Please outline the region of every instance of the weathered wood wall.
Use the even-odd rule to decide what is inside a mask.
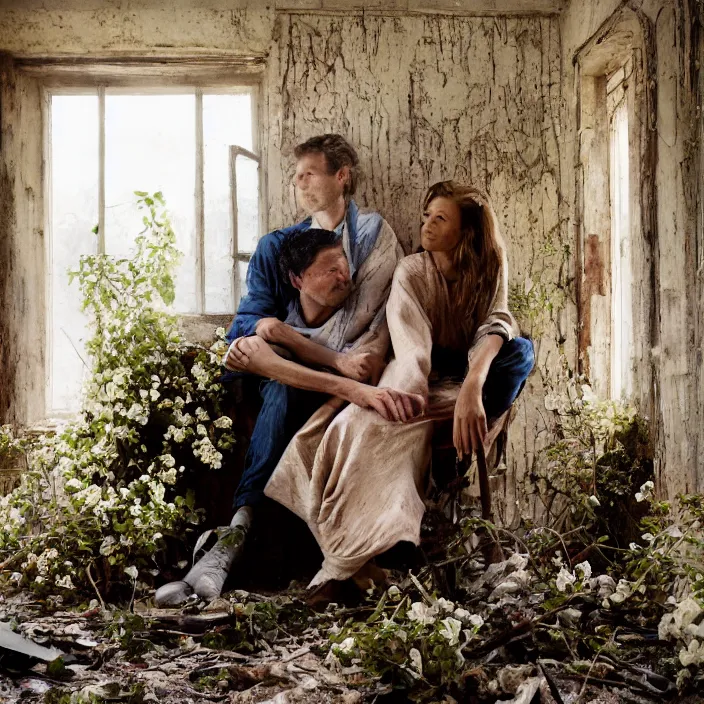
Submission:
[[[576,104],[578,86],[574,60],[579,50],[619,12],[632,11],[646,34],[644,61],[650,94],[646,110],[637,117],[654,136],[654,148],[647,154],[642,143],[630,146],[641,151],[643,180],[652,178],[655,190],[645,205],[644,234],[651,238],[651,252],[642,255],[652,258],[651,306],[634,317],[634,334],[649,338],[648,349],[642,349],[640,364],[649,365],[653,388],[640,390],[641,395],[652,398],[651,419],[656,441],[656,468],[661,494],[672,498],[679,492],[704,492],[704,463],[700,457],[704,442],[702,423],[702,336],[700,299],[702,271],[701,219],[696,210],[701,207],[700,171],[701,91],[697,56],[701,54],[701,8],[697,2],[648,0],[641,3],[625,3],[614,0],[596,0],[587,5],[571,2],[561,17],[562,65],[566,107],[564,142],[565,164],[577,164]],[[574,168],[562,187],[571,224],[576,222]]]
[[[290,221],[294,216],[289,180],[294,170],[290,152],[297,142],[324,130],[344,133],[357,145],[366,176],[358,200],[379,209],[391,223],[408,252],[418,244],[421,199],[428,185],[449,177],[486,186],[494,201],[508,246],[509,265],[513,284],[543,277],[558,281],[566,233],[560,224],[560,108],[559,35],[555,18],[479,18],[431,16],[412,18],[351,16],[281,15],[277,18],[270,76],[277,90],[269,90],[270,140],[269,162],[270,184],[270,222]],[[518,498],[525,496],[527,476],[542,424],[539,414],[543,399],[541,375],[557,362],[558,324],[548,324],[536,340],[540,365],[519,405],[519,417],[511,437],[510,470],[501,489],[508,519]]]
[[[32,56],[89,55],[217,55],[266,58],[262,81],[261,140],[267,166],[268,221],[271,227],[291,221],[295,214],[290,189],[293,145],[322,130],[340,131],[357,144],[366,175],[358,200],[382,211],[409,250],[417,240],[420,197],[429,183],[444,177],[473,180],[490,189],[508,245],[511,279],[530,310],[540,367],[519,405],[503,499],[508,512],[525,497],[532,454],[544,433],[542,376],[558,370],[560,349],[576,363],[578,327],[568,279],[575,274],[575,194],[576,95],[573,56],[621,4],[618,0],[568,3],[561,16],[557,0],[532,1],[533,15],[520,14],[520,2],[497,14],[495,2],[465,2],[476,14],[449,12],[456,4],[432,0],[445,14],[425,12],[412,0],[396,0],[385,11],[371,1],[372,11],[340,12],[337,0],[262,4],[206,1],[180,9],[142,0],[125,8],[118,0],[6,3],[0,11],[0,51]],[[694,0],[645,0],[638,8],[654,27],[656,82],[657,128],[655,281],[651,361],[661,483],[666,492],[704,487],[704,474],[698,448],[704,447],[701,415],[704,387],[692,377],[704,369],[701,353],[704,291],[701,280],[702,243],[701,194],[697,184],[701,154],[693,140],[702,123],[696,111],[701,79],[693,59],[702,37],[696,31]],[[43,381],[42,339],[43,267],[40,131],[37,88],[30,80],[4,72],[1,111],[4,137],[0,149],[0,419],[37,420],[41,415],[38,387]],[[541,315],[534,307],[553,303],[558,310]]]

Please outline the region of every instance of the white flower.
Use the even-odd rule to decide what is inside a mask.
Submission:
[[[62,588],[72,590],[76,588],[72,581],[71,576],[67,574],[62,577],[56,578],[55,582],[57,586]]]
[[[613,594],[609,598],[612,603],[617,604],[623,603],[632,593],[631,583],[628,580],[620,579]]]
[[[686,667],[692,664],[697,665],[704,663],[704,642],[700,643],[697,639],[693,639],[689,644],[687,649],[680,650],[679,658],[682,665]]]
[[[439,634],[448,640],[450,647],[458,644],[462,626],[461,622],[451,617],[441,620],[442,626],[439,632]]]
[[[592,506],[594,507],[598,507],[601,505],[599,500],[595,495],[591,495],[588,499],[588,503]]]
[[[160,458],[164,466],[168,468],[172,468],[175,467],[175,460],[172,455],[168,454],[164,454]]]
[[[157,532],[152,536],[152,541],[155,542],[159,540],[163,537],[162,534],[163,533]]]
[[[114,552],[116,548],[116,539],[112,536],[106,536],[103,540],[99,549],[100,555],[107,556]]]
[[[640,487],[640,491],[635,494],[635,497],[638,502],[641,502],[645,500],[649,500],[652,498],[652,494],[654,487],[654,483],[651,481],[647,481]]]
[[[573,585],[576,581],[576,577],[574,573],[568,570],[563,566],[560,570],[556,579],[556,588],[561,592],[565,592],[568,585]]]
[[[582,578],[583,580],[591,578],[592,571],[591,564],[587,561],[583,561],[585,562],[580,563],[575,566],[575,570],[578,570],[582,572]]]
[[[484,624],[484,620],[481,615],[474,614],[470,616],[469,621],[471,625],[478,629]]]
[[[411,664],[411,668],[416,671],[421,676],[423,672],[423,666],[421,653],[415,648],[412,648],[409,653],[409,657]]]
[[[346,653],[351,653],[355,646],[355,641],[354,637],[348,637],[335,647],[339,652]]]
[[[454,603],[441,597],[436,600],[436,606],[442,611],[447,613],[451,613],[454,611],[455,607]]]
[[[206,410],[201,407],[198,407],[195,412],[196,418],[200,421],[206,422],[210,419],[208,414]]]
[[[79,479],[75,478],[71,478],[64,485],[66,490],[72,492],[78,491],[83,488],[83,484]]]
[[[454,617],[463,622],[468,622],[471,615],[470,612],[462,608],[456,608],[453,614]]]
[[[138,575],[138,571],[136,567],[134,566],[129,566],[124,569],[124,572],[130,577],[134,580],[136,580]]]
[[[160,396],[160,392],[156,389],[152,388],[149,392],[150,397],[152,401],[156,401],[158,400]]]
[[[10,580],[18,583],[20,582],[22,578],[22,574],[18,572],[13,572],[10,577]]]
[[[387,593],[388,597],[393,600],[397,600],[401,595],[400,589],[395,585],[393,585],[388,588]]]
[[[177,470],[173,467],[166,471],[160,472],[158,476],[165,484],[173,485],[176,483],[177,475]]]
[[[411,607],[407,615],[410,620],[418,622],[425,625],[431,624],[436,621],[437,613],[437,609],[434,607],[430,607],[422,602],[414,602]]]
[[[232,427],[232,419],[226,416],[222,416],[215,421],[213,425],[217,428],[223,428],[227,429]]]
[[[658,627],[658,635],[661,640],[665,640],[668,636],[672,636],[676,638],[681,638],[685,630],[698,618],[702,611],[700,603],[691,597],[687,597],[678,604],[674,612],[664,615],[661,620]]]
[[[41,584],[46,581],[44,577],[40,575],[34,579],[34,582],[37,584]]]
[[[89,486],[73,495],[78,499],[82,499],[84,503],[84,508],[91,508],[97,504],[102,497],[102,490],[99,486],[92,484]]]

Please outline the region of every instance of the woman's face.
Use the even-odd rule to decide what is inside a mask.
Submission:
[[[447,252],[454,250],[461,238],[461,213],[459,205],[451,198],[439,196],[431,201],[423,215],[423,220],[421,230],[421,245],[426,251]]]

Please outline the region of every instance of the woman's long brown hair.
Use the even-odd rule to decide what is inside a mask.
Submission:
[[[496,291],[499,276],[503,261],[504,244],[499,231],[496,215],[488,195],[478,187],[465,185],[452,181],[437,182],[428,189],[423,201],[423,212],[436,197],[448,197],[459,205],[461,215],[461,238],[453,253],[453,266],[459,276],[452,306],[468,336],[472,336],[478,327],[487,316]]]

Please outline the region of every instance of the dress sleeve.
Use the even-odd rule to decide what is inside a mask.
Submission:
[[[383,377],[380,385],[428,397],[428,379],[431,369],[432,335],[432,324],[426,312],[427,294],[429,283],[425,277],[422,267],[408,261],[414,256],[404,259],[395,272],[386,311],[387,320],[394,357]]]
[[[519,334],[518,326],[513,316],[508,309],[508,267],[506,255],[502,250],[502,259],[495,294],[488,315],[478,328],[475,334],[470,351],[488,334],[496,334],[502,337],[505,341],[509,341]]]

